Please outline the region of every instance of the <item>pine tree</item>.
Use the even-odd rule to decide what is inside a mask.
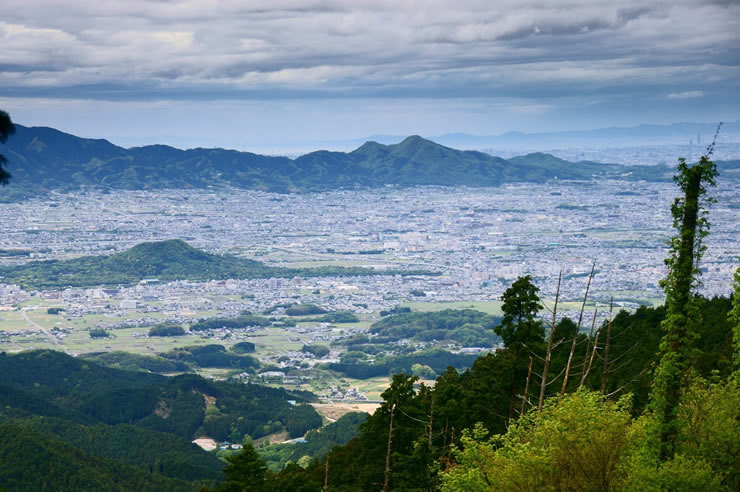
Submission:
[[[501,298],[503,302],[502,309],[504,315],[501,324],[494,328],[495,333],[501,337],[506,348],[512,351],[514,359],[514,369],[510,392],[510,404],[508,418],[513,418],[516,399],[519,364],[522,349],[542,341],[544,336],[544,327],[542,321],[536,318],[537,314],[541,308],[541,302],[538,295],[539,289],[531,281],[531,276],[520,277],[505,291]]]

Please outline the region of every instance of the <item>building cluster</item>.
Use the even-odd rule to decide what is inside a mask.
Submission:
[[[33,292],[0,282],[0,310],[16,309],[35,295],[62,309],[67,319],[102,315],[99,326],[143,326],[164,320],[187,325],[204,313],[226,317],[246,311],[260,313],[275,305],[298,302],[318,304],[332,311],[348,310],[361,314],[379,313],[408,300],[431,302],[467,302],[497,300],[517,276],[532,275],[544,298],[553,299],[559,272],[563,272],[562,300],[580,301],[592,266],[596,272],[589,297],[603,302],[614,296],[618,305],[634,306],[646,299],[662,299],[659,280],[665,276],[666,240],[672,235],[670,206],[678,191],[672,183],[612,180],[509,185],[496,188],[430,187],[342,190],[323,193],[285,195],[232,189],[123,191],[104,193],[93,191],[56,194],[19,203],[1,203],[0,250],[28,250],[28,255],[0,255],[0,265],[16,265],[30,260],[62,260],[85,255],[100,255],[123,251],[142,242],[179,238],[202,250],[257,260],[272,266],[313,267],[325,265],[366,267],[390,274],[349,277],[305,277],[248,280],[180,281],[164,283],[149,279],[136,286],[110,286],[85,289],[70,288]],[[740,178],[723,175],[711,193],[717,200],[710,213],[711,234],[706,240],[701,292],[706,295],[728,295],[740,250]],[[331,341],[332,329],[318,325],[311,328],[315,341]],[[392,270],[429,270],[439,275],[397,275]]]

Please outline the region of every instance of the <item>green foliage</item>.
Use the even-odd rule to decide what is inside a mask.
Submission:
[[[3,437],[0,441],[0,454],[3,464],[0,468],[0,487],[10,490],[100,490],[123,491],[129,490],[150,491],[162,491],[199,490],[206,482],[189,482],[183,479],[170,478],[160,473],[158,467],[154,469],[128,464],[124,462],[96,456],[23,423],[5,422],[0,424],[0,432]]]
[[[138,370],[159,373],[188,372],[192,370],[191,366],[181,361],[173,361],[163,357],[159,356],[142,355],[119,351],[107,352],[88,353],[80,356],[99,365],[109,367],[131,371],[136,371]]]
[[[676,419],[676,435],[674,458],[660,461],[661,435],[660,416],[649,413],[639,419],[633,427],[640,444],[628,458],[625,467],[627,474],[625,488],[629,490],[718,490],[737,490],[740,485],[740,469],[736,458],[740,450],[740,388],[733,378],[723,382],[720,378],[709,381],[702,378],[693,378],[683,391]]]
[[[371,377],[384,376],[405,372],[410,374],[413,364],[419,364],[426,365],[436,372],[442,372],[449,366],[456,368],[464,368],[469,367],[476,361],[477,355],[456,354],[440,349],[430,349],[424,351],[412,353],[407,355],[388,357],[372,364],[361,362],[351,363],[347,362],[329,363],[328,368],[345,374],[349,377],[360,379],[366,379]]]
[[[606,400],[598,394],[584,390],[558,398],[548,399],[541,413],[530,412],[511,425],[507,433],[487,438],[488,431],[480,424],[463,434],[461,447],[452,450],[456,465],[448,467],[442,475],[442,490],[608,490],[619,487],[620,479],[619,461],[623,453],[632,443],[633,437],[629,431],[631,422],[628,399],[612,402]]]
[[[91,329],[89,332],[89,336],[96,339],[99,338],[107,338],[110,336],[108,332],[104,329],[100,328],[94,328],[96,329]]]
[[[302,316],[309,315],[324,314],[328,312],[327,310],[321,307],[314,304],[293,304],[285,308],[285,314],[292,316]]]
[[[219,487],[219,490],[238,490],[259,491],[266,490],[267,478],[267,468],[265,462],[259,455],[251,444],[246,444],[240,453],[226,458],[228,464],[223,470],[226,477],[226,481],[223,485]]]
[[[323,345],[304,345],[301,350],[301,352],[310,353],[319,358],[329,355],[330,351],[328,347]]]
[[[367,354],[361,351],[348,351],[340,355],[340,361],[345,364],[351,364],[359,362],[367,359]]]
[[[388,316],[394,314],[399,314],[408,313],[412,312],[410,307],[405,307],[397,306],[388,310],[381,310],[380,312],[380,316],[383,317]]]
[[[495,317],[479,311],[468,309],[456,310],[449,309],[435,312],[404,312],[385,316],[370,327],[370,332],[390,341],[402,339],[412,339],[416,341],[445,340],[452,340],[468,347],[490,347],[499,339],[491,332],[497,321]]]
[[[18,401],[22,391],[59,409],[50,415],[59,417],[64,412],[87,417],[91,420],[111,424],[123,423],[136,425],[189,438],[213,432],[212,438],[223,440],[236,428],[241,436],[248,434],[256,439],[264,434],[263,427],[270,422],[280,420],[280,430],[284,426],[297,433],[321,426],[321,419],[312,407],[289,405],[288,400],[304,401],[313,395],[303,392],[291,392],[256,385],[209,381],[192,373],[169,378],[154,374],[127,371],[99,366],[90,361],[77,359],[52,351],[37,351],[4,356],[0,355],[0,372],[14,382],[5,390],[7,397],[0,390],[0,400]],[[215,398],[214,411],[223,419],[205,423],[205,401],[203,395]],[[212,347],[204,346],[195,356],[222,355],[221,346]],[[39,403],[25,408],[26,412],[44,405]],[[203,433],[197,432],[203,425]]]
[[[222,478],[220,473],[223,463],[214,456],[193,445],[188,439],[170,434],[124,424],[119,424],[114,426],[98,424],[92,425],[82,425],[58,418],[33,417],[25,419],[12,421],[20,426],[40,432],[80,449],[93,456],[114,460],[151,469],[169,477],[190,480],[214,480]]]
[[[740,266],[735,270],[734,277],[734,282],[733,307],[728,316],[733,332],[733,362],[736,375],[739,380],[740,378]]]
[[[695,378],[683,393],[678,415],[679,429],[677,440],[677,453],[696,462],[704,462],[721,477],[723,485],[730,490],[740,490],[740,462],[737,458],[740,454],[740,386],[736,378],[707,380],[700,378]]]
[[[270,326],[271,322],[266,318],[256,315],[241,315],[233,318],[212,318],[198,321],[190,326],[190,331],[194,332],[225,328],[230,329],[238,329],[257,326],[262,327]]]
[[[255,352],[256,348],[255,344],[251,342],[248,342],[239,342],[235,344],[231,347],[231,350],[236,353],[242,354],[247,353],[251,353]]]
[[[162,354],[164,357],[174,361],[195,365],[199,367],[216,367],[240,369],[246,370],[259,367],[259,361],[252,356],[229,353],[223,345],[213,344],[208,345],[184,347],[175,349],[169,352]]]
[[[185,330],[182,326],[171,323],[160,323],[150,328],[148,335],[151,336],[163,337],[176,336],[182,336],[186,334]]]
[[[302,456],[308,456],[314,459],[322,459],[335,445],[344,445],[359,434],[359,427],[367,418],[367,413],[351,412],[344,415],[337,420],[317,430],[310,430],[305,436],[306,442],[300,442],[293,444],[277,444],[264,447],[259,449],[259,453],[267,462],[272,471],[277,472],[283,469],[289,461],[297,462]]]
[[[626,480],[623,489],[631,491],[641,491],[658,492],[667,490],[684,492],[703,491],[713,491],[729,490],[722,487],[719,475],[713,471],[706,462],[692,460],[681,455],[677,455],[674,459],[661,463],[648,463],[636,461],[631,462],[630,475]]]
[[[301,320],[306,321],[326,323],[353,323],[361,321],[352,311],[333,311],[322,316],[306,319]]]
[[[422,379],[435,379],[437,375],[433,369],[427,365],[417,364],[412,364],[411,371],[412,375],[418,377]]]
[[[313,407],[307,404],[290,405],[283,409],[277,416],[279,420],[286,423],[285,427],[291,438],[301,437],[309,431],[321,427],[322,423],[322,418],[318,414]]]
[[[56,307],[52,307],[47,309],[47,314],[53,314],[51,315],[58,314],[59,314],[65,311],[63,308]]]

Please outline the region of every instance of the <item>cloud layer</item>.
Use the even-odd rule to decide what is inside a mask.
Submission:
[[[701,101],[708,105],[721,100],[737,110],[740,87],[740,2],[727,1],[561,0],[547,2],[527,0],[403,0],[273,0],[269,2],[236,0],[4,0],[0,5],[0,94],[7,98],[125,101],[172,101],[328,99],[477,99],[513,102],[514,111],[536,113],[564,105],[575,108],[603,104],[644,104],[650,100],[673,104]]]
[[[355,96],[493,96],[504,97],[564,95],[604,90],[665,89],[663,96],[701,90],[707,85],[735,87],[739,77],[740,3],[683,1],[659,2],[625,1],[613,5],[598,1],[533,2],[529,1],[321,1],[186,1],[99,0],[55,1],[5,0],[0,7],[0,86],[19,95],[64,95],[111,99],[137,99],[167,95],[174,98],[249,96],[258,97]]]

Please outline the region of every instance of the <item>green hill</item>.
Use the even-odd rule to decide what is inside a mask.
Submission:
[[[388,274],[430,274],[430,272],[415,271],[377,270],[356,267],[284,268],[267,266],[257,261],[230,256],[210,254],[192,247],[180,239],[142,243],[124,252],[105,256],[88,256],[62,261],[39,261],[13,267],[0,267],[0,280],[5,283],[16,284],[28,289],[48,289],[70,287],[87,287],[101,285],[133,285],[144,279],[156,278],[163,282],[178,280],[204,281],[229,279],[280,278],[328,276],[354,276]]]

